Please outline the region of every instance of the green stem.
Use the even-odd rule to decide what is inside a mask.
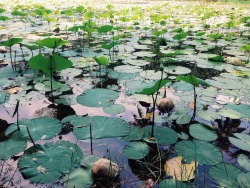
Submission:
[[[33,143],[33,145],[37,150],[37,147],[32,137],[31,136],[30,132],[28,128],[28,126],[26,126],[27,131],[32,143]]]
[[[91,155],[93,155],[93,148],[92,135],[92,127],[91,122],[89,126],[90,126],[90,143],[91,151]]]
[[[195,118],[196,114],[196,106],[197,96],[195,88],[195,86],[193,87],[194,95],[194,107],[193,114],[191,120],[191,122],[193,122]]]
[[[52,64],[52,60],[51,55],[49,56],[50,62],[50,78],[51,92],[51,96],[52,104],[54,102],[53,91],[53,80],[52,82],[53,78]]]
[[[10,45],[10,57],[12,69],[14,72],[14,67],[12,57],[12,49]]]

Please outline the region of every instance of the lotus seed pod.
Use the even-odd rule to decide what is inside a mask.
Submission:
[[[163,99],[159,99],[156,103],[158,109],[163,112],[168,112],[174,108],[174,103],[168,98],[161,98]]]
[[[93,164],[92,169],[92,171],[94,175],[103,176],[105,176],[113,178],[117,177],[119,173],[119,166],[115,163],[107,159],[103,158],[102,158],[98,160]]]

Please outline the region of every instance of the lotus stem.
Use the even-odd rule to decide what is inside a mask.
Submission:
[[[90,143],[91,151],[91,155],[93,155],[93,149],[92,136],[92,127],[91,122],[89,126],[90,126]]]
[[[32,137],[31,136],[28,126],[26,126],[27,131],[32,143],[33,143],[33,145],[37,150],[37,147]]]

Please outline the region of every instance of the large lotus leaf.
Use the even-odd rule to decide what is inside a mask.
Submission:
[[[89,116],[83,116],[71,115],[69,116],[68,116],[62,119],[61,122],[64,124],[69,124],[74,126],[74,129],[76,129],[84,127],[89,126],[92,121],[91,117]]]
[[[20,132],[21,132],[26,139],[30,139],[28,132],[26,127],[28,127],[30,134],[33,140],[45,140],[50,139],[57,135],[60,131],[62,127],[60,122],[58,119],[49,117],[38,117],[40,118],[28,119],[19,121]],[[7,136],[9,135],[17,130],[17,127],[16,123],[9,126],[5,133]]]
[[[157,80],[156,82],[152,84],[148,84],[141,88],[139,88],[143,90],[142,91],[136,92],[137,94],[152,95],[155,93],[162,87],[167,83],[171,81],[169,80]]]
[[[114,117],[94,116],[93,115],[91,124],[92,132],[92,138],[95,139],[109,138],[118,137],[123,137],[129,135],[130,131],[130,127],[128,123],[124,120],[119,118]],[[73,132],[76,137],[81,140],[89,139],[90,137],[90,128],[89,126],[87,127],[83,127],[75,129],[74,128],[74,132]]]
[[[176,122],[178,124],[183,125],[189,123],[191,120],[191,116],[188,114],[181,114],[177,117]]]
[[[58,46],[66,45],[68,42],[60,38],[53,38],[47,37],[49,38],[45,38],[35,42],[35,44],[40,45],[38,46],[43,46],[54,49],[60,47]]]
[[[230,142],[234,145],[240,149],[250,152],[250,135],[241,133],[235,133],[234,136],[238,138],[230,137],[229,138]]]
[[[11,67],[12,66],[5,66],[7,67],[0,68],[0,80],[7,78],[12,78],[12,79],[18,75],[18,73],[13,71]],[[1,82],[0,84],[1,86]]]
[[[242,115],[240,116],[243,118],[250,118],[250,105],[245,104],[241,104],[237,105],[233,103],[231,103],[226,105],[225,104],[224,108],[233,110],[234,111]]]
[[[177,133],[173,130],[167,127],[164,127],[154,126],[154,133],[155,141],[159,144],[167,145],[169,144],[173,144],[177,141],[178,137]],[[150,142],[150,141],[152,126],[146,126],[144,129],[144,137],[143,139]]]
[[[190,125],[189,130],[190,135],[197,139],[207,141],[212,141],[216,139],[217,139],[218,136],[217,135],[215,130],[208,126],[204,124],[198,123],[196,124],[194,124]]]
[[[178,75],[183,75],[188,74],[192,71],[190,69],[185,67],[179,66],[167,66],[169,67],[164,67],[164,72],[171,74]]]
[[[241,188],[250,188],[250,172],[246,173],[242,173],[238,174],[237,179],[238,182]]]
[[[110,62],[108,58],[104,56],[99,56],[97,57],[93,57],[94,60],[100,65],[102,65],[107,66]]]
[[[101,157],[94,155],[88,155],[84,157],[81,161],[81,167],[87,170],[91,170],[93,165],[97,160],[101,159]]]
[[[122,73],[137,73],[142,71],[142,68],[138,66],[126,65],[122,65],[114,67],[114,71]]]
[[[60,71],[67,68],[71,67],[73,64],[71,61],[56,54],[52,54],[54,55],[47,57],[42,56],[44,55],[39,54],[33,57],[29,60],[29,66],[33,69],[35,69],[42,70],[44,73],[49,74],[51,70],[54,71]]]
[[[81,95],[77,96],[77,100],[80,104],[91,107],[103,107],[112,105],[119,96],[119,94],[115,91],[107,89],[99,88],[95,88],[97,89],[91,89],[84,92]]]
[[[216,119],[220,119],[221,117],[218,113],[210,110],[197,110],[196,115],[198,117],[204,120],[208,121],[212,121]]]
[[[159,185],[159,188],[187,188],[192,186],[188,186],[188,184],[178,181],[171,179],[166,179],[162,181],[161,181]]]
[[[125,112],[125,107],[123,105],[117,104],[112,104],[114,105],[107,106],[103,108],[103,111],[108,114],[113,115],[119,114]]]
[[[143,137],[144,131],[145,130],[141,128],[136,126],[131,126],[131,129],[129,135],[126,135],[128,136],[121,138],[126,141],[130,141],[141,140]]]
[[[187,37],[187,34],[185,33],[180,33],[173,36],[174,41],[175,40],[181,40]]]
[[[9,97],[7,93],[3,91],[0,91],[0,105],[5,103],[8,99]]]
[[[51,82],[49,81],[43,81],[45,82],[35,84],[35,86],[34,86],[36,90],[43,91],[51,91]],[[52,84],[53,91],[58,90],[64,91],[62,90],[66,88],[62,86],[64,85],[59,82],[53,81]],[[55,96],[55,93],[54,94]]]
[[[230,188],[237,187],[239,186],[237,181],[237,177],[241,172],[241,170],[234,166],[230,164],[224,163],[220,163],[216,165],[211,167],[209,170],[209,173],[210,177],[218,183],[220,187],[225,187]]]
[[[127,64],[135,66],[144,66],[149,64],[151,63],[145,60],[137,59],[126,59],[122,61],[124,62],[122,63]],[[158,77],[157,79],[159,79]]]
[[[220,151],[213,145],[207,142],[198,140],[192,140],[194,141],[186,140],[177,143],[175,147],[175,151],[176,151],[178,155],[183,156],[184,159],[189,163],[194,160],[196,160],[200,166],[205,164],[210,165],[214,165],[218,163],[222,160],[222,157]]]
[[[70,105],[74,105],[77,104],[76,97],[76,95],[60,95],[59,97],[54,99],[54,102],[58,104]]]
[[[10,47],[18,43],[21,43],[23,39],[21,38],[11,38],[6,41],[2,43],[0,43],[0,46],[6,46]]]
[[[171,85],[171,86],[174,90],[185,91],[193,91],[193,86],[191,84],[184,82],[176,82]]]
[[[68,68],[66,69],[61,71],[60,74],[62,76],[66,76],[67,78],[71,78],[81,75],[82,71],[81,69],[75,68]]]
[[[152,57],[157,56],[150,51],[137,51],[139,52],[134,52],[133,54],[134,56],[143,57]]]
[[[27,146],[27,142],[25,138],[23,136],[19,131],[17,131],[10,135],[10,137],[8,139],[2,142],[0,142],[0,159],[6,159],[25,150],[26,146]]]
[[[81,149],[76,145],[70,142],[63,141],[59,141],[54,143],[47,143],[44,145],[36,145],[37,149],[34,148],[29,150],[34,150],[36,152],[29,154],[27,150],[26,154],[19,158],[18,163],[18,168],[25,178],[29,179],[31,182],[44,183],[49,183],[54,181],[63,175],[67,172],[72,168],[79,165],[80,161],[83,156]]]
[[[102,25],[104,26],[100,26],[98,29],[98,33],[105,33],[110,32],[113,28],[113,26],[109,25]]]
[[[246,155],[242,154],[240,154],[239,156],[238,154],[237,161],[240,165],[241,167],[250,172],[250,160]]]
[[[231,119],[238,119],[242,118],[241,114],[240,113],[233,110],[231,109],[223,108],[219,110],[218,113],[220,115],[224,117],[227,117]]]
[[[108,77],[109,76],[112,78],[120,80],[131,80],[133,79],[137,76],[136,73],[124,73],[113,71],[111,71],[108,73]]]
[[[179,80],[181,80],[193,85],[194,86],[199,86],[199,81],[195,76],[191,75],[184,76],[178,75],[176,79]]]
[[[137,160],[142,159],[148,154],[150,150],[149,146],[145,143],[141,142],[131,142],[127,144],[123,150],[123,153],[127,158]]]
[[[129,80],[131,81],[126,81],[125,85],[128,89],[128,91],[126,91],[127,96],[128,95],[131,95],[137,92],[139,92],[143,90],[143,88],[147,86],[147,84],[140,80]]]
[[[162,77],[161,76],[162,72],[160,71],[155,72],[154,70],[146,70],[141,72],[140,71],[140,76],[145,79],[158,80]],[[163,73],[163,77],[164,79],[167,75],[166,73]]]
[[[66,188],[88,188],[92,185],[94,180],[92,174],[90,170],[88,170],[81,168],[79,168],[74,170],[64,178],[64,184]]]

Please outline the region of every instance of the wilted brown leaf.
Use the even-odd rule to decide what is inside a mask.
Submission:
[[[12,87],[14,88],[6,89],[5,92],[9,94],[13,94],[23,90],[22,88],[18,87]]]

